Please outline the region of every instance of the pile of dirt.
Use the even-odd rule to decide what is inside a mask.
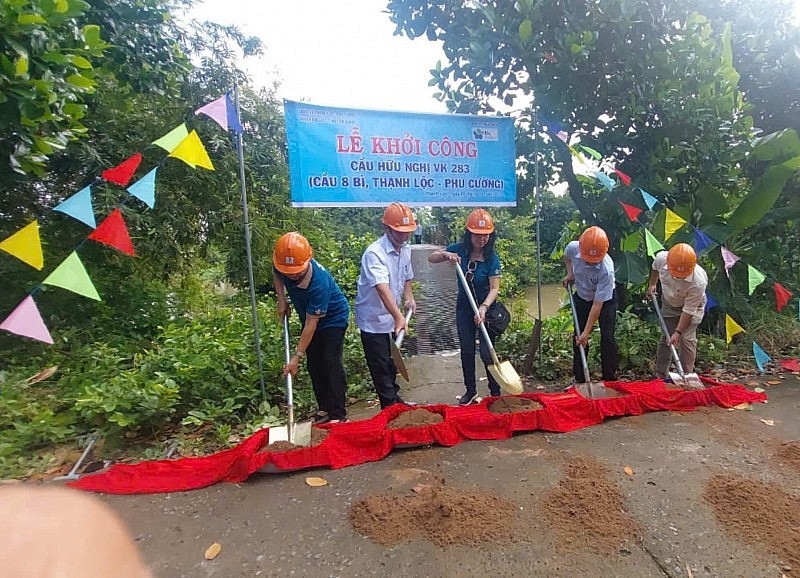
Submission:
[[[349,520],[355,531],[384,546],[392,546],[421,537],[440,547],[451,545],[477,545],[505,544],[512,539],[517,521],[517,507],[509,501],[492,493],[471,489],[459,489],[443,485],[444,479],[441,485],[417,485],[414,495],[402,495],[395,493],[386,493],[368,497],[352,504],[349,514]]]
[[[800,568],[800,500],[777,486],[727,473],[722,473],[713,476],[706,484],[704,498],[712,506],[718,521],[725,531],[744,543],[757,549],[763,549],[776,556],[784,571]]]
[[[520,397],[502,397],[488,405],[488,411],[495,414],[506,414],[510,413],[534,411],[542,409],[544,406],[536,401]]]
[[[386,427],[389,429],[400,429],[417,427],[442,423],[444,419],[442,415],[422,408],[418,408],[403,412],[389,422]]]
[[[574,458],[565,468],[564,477],[557,486],[544,496],[539,507],[542,519],[547,521],[548,528],[561,548],[580,550],[590,549],[600,552],[611,552],[617,550],[636,536],[639,530],[637,522],[627,514],[623,498],[605,467],[596,460],[589,458]]]
[[[776,456],[781,462],[799,472],[800,472],[800,441],[783,442],[778,448],[776,452]]]

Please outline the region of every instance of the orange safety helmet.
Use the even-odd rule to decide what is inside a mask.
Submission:
[[[608,252],[609,242],[606,232],[601,228],[597,226],[592,226],[585,230],[581,235],[579,239],[579,250],[581,258],[586,262],[592,264],[600,263]]]
[[[409,207],[399,202],[394,202],[385,209],[382,220],[383,224],[398,232],[409,233],[414,232],[416,228],[416,222],[413,213]]]
[[[280,272],[287,275],[293,275],[303,272],[313,255],[313,251],[307,239],[301,234],[297,232],[284,233],[277,241],[273,253],[273,263],[275,268]]]
[[[488,212],[481,208],[479,208],[472,211],[469,215],[466,222],[466,229],[475,234],[491,234],[495,229],[492,217]]]
[[[685,278],[691,275],[697,262],[697,257],[695,251],[689,244],[683,243],[679,243],[674,246],[668,251],[666,260],[668,269],[672,276],[678,278]]]

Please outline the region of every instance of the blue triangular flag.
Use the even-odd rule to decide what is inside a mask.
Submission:
[[[226,93],[226,102],[228,129],[233,131],[234,133],[238,134],[243,132],[240,120],[238,117],[235,105],[231,97],[231,91]]]
[[[772,360],[772,358],[753,340],[753,352],[755,359],[757,365],[760,372],[764,373],[765,371],[764,364]]]
[[[655,205],[659,203],[659,201],[643,189],[639,188],[642,195],[643,199],[647,206],[649,210],[652,210]]]
[[[716,243],[702,231],[696,227],[693,227],[695,234],[695,250],[698,255],[701,254],[714,245]]]
[[[704,313],[708,313],[708,311],[717,306],[717,303],[713,298],[707,291],[706,294],[707,301],[704,309]]]
[[[64,213],[84,223],[94,229],[96,229],[96,221],[92,205],[91,192],[91,186],[87,186],[82,189],[56,206],[53,210]]]
[[[140,179],[127,188],[127,190],[130,194],[146,203],[151,209],[154,208],[155,200],[155,179],[158,166],[153,169]]]
[[[607,175],[601,171],[596,171],[595,176],[603,185],[609,192],[613,190],[617,183]]]

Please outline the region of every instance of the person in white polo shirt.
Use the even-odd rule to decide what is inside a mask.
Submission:
[[[415,311],[416,306],[412,289],[413,272],[411,262],[411,250],[408,244],[409,238],[416,228],[416,223],[410,207],[396,202],[386,207],[382,219],[384,234],[370,245],[362,255],[360,272],[357,282],[357,293],[354,307],[356,324],[359,329],[366,361],[382,409],[398,403],[407,403],[399,396],[398,372],[391,355],[391,342],[401,330],[408,330],[402,308]]]
[[[648,298],[656,294],[657,284],[661,282],[661,309],[670,336],[668,344],[664,338],[659,340],[656,361],[656,376],[662,379],[667,377],[670,361],[669,343],[676,347],[684,372],[693,373],[696,359],[697,343],[696,330],[704,315],[707,298],[705,293],[708,281],[707,273],[697,262],[697,257],[693,248],[685,243],[680,243],[670,249],[656,254],[653,263],[647,292]]]

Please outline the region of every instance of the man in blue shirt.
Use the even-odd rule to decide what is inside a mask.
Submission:
[[[399,304],[404,301],[405,309],[414,311],[416,306],[412,290],[413,271],[411,264],[411,250],[408,244],[409,237],[415,231],[416,223],[410,208],[400,203],[392,203],[384,212],[382,221],[385,234],[368,246],[362,257],[360,273],[357,282],[357,294],[355,304],[355,319],[359,330],[366,360],[382,409],[397,403],[405,403],[399,395],[399,386],[396,379],[398,372],[391,355],[391,342],[400,330],[407,330],[407,325]]]
[[[300,360],[307,356],[306,366],[309,373],[319,410],[313,417],[314,423],[347,421],[345,405],[346,395],[346,376],[342,360],[344,339],[349,319],[349,305],[345,296],[329,272],[312,258],[313,251],[306,238],[296,231],[282,235],[277,241],[273,254],[273,277],[278,301],[277,306],[279,317],[287,316],[291,313],[286,294],[300,317],[302,331],[294,355],[284,367],[284,375],[296,375]]]
[[[602,374],[603,381],[612,381],[616,379],[618,367],[618,350],[614,334],[618,301],[615,286],[614,263],[608,254],[609,242],[605,231],[599,227],[593,226],[585,230],[578,241],[571,241],[565,249],[564,257],[567,274],[562,281],[564,288],[574,281],[575,288],[574,301],[581,332],[576,337],[573,346],[573,373],[577,383],[584,383],[586,379],[580,357],[578,346],[582,344],[588,353],[588,340],[594,326],[599,319]]]

